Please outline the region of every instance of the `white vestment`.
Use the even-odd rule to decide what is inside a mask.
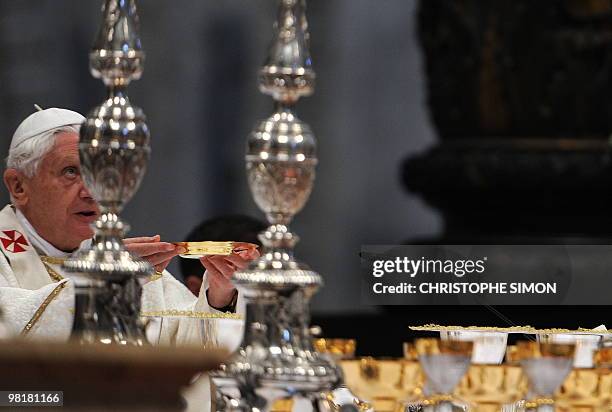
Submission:
[[[57,250],[40,237],[23,217],[20,220],[12,206],[8,205],[0,213],[0,305],[5,313],[5,319],[13,333],[32,339],[40,338],[58,340],[66,340],[70,336],[74,313],[74,294],[73,275],[62,270],[61,259],[67,257],[66,253]],[[166,317],[162,323],[162,329],[158,337],[159,343],[178,344],[201,344],[198,315],[217,311],[209,306],[206,297],[207,281],[203,282],[200,296],[196,298],[186,287],[165,270],[162,276],[143,285],[142,313],[159,317]],[[49,256],[50,252],[57,256]]]
[[[65,341],[70,337],[73,324],[75,299],[73,283],[79,279],[61,269],[61,260],[69,254],[58,250],[39,236],[23,215],[15,211],[13,206],[7,205],[0,213],[0,305],[10,332],[28,339],[41,339]],[[201,322],[198,318],[217,311],[209,306],[206,297],[207,282],[205,278],[198,298],[165,270],[163,275],[144,284],[141,306],[142,314],[155,317],[153,330],[147,329],[147,335],[153,344],[201,344],[200,327]],[[204,390],[198,391],[200,400],[208,399],[208,384],[203,382]],[[241,313],[244,308],[239,295],[237,308]],[[232,327],[232,336],[242,331]],[[233,336],[228,339],[236,341],[240,337]]]

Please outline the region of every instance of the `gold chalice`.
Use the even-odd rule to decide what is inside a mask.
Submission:
[[[612,347],[605,347],[598,350],[595,355],[594,358],[595,365],[599,368],[603,370],[607,370],[612,373]]]
[[[596,412],[609,412],[612,408],[612,347],[605,347],[599,349],[595,354],[594,359],[596,367],[596,371],[599,376],[599,385],[598,383],[600,405]]]
[[[320,353],[327,353],[337,360],[342,359],[349,359],[354,358],[356,347],[356,339],[328,338],[318,338],[313,340],[313,345],[316,351]]]
[[[503,404],[512,400],[513,398],[507,387],[506,367],[501,364],[503,360],[507,344],[508,333],[494,330],[440,330],[440,337],[444,340],[471,341],[473,345],[471,360],[471,365],[465,376],[460,382],[454,393],[460,398],[477,405],[479,412],[498,412]]]

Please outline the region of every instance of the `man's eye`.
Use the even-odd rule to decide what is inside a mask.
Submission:
[[[78,173],[78,169],[75,167],[70,166],[63,169],[62,174],[67,177],[69,178],[73,178],[77,177]]]

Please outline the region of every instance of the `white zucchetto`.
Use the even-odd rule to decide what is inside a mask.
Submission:
[[[18,127],[13,136],[9,150],[12,150],[22,143],[32,138],[51,130],[67,126],[73,126],[80,125],[86,118],[78,113],[70,110],[58,108],[48,108],[34,113],[27,117]]]

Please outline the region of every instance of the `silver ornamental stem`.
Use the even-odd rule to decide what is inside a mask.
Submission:
[[[308,48],[308,34],[304,0],[279,0],[275,33],[267,58],[259,74],[260,91],[272,96],[276,103],[276,110],[270,117],[260,122],[249,136],[245,160],[249,185],[256,203],[266,216],[271,225],[259,235],[263,245],[262,256],[251,263],[247,269],[235,273],[234,282],[247,302],[245,331],[241,347],[213,378],[222,395],[230,398],[224,403],[227,410],[267,410],[275,399],[296,395],[319,399],[320,392],[332,389],[341,379],[339,370],[328,357],[314,351],[308,327],[310,298],[322,284],[321,276],[294,258],[293,248],[299,239],[287,226],[308,200],[315,179],[316,153],[316,140],[309,126],[296,116],[293,107],[299,98],[313,93],[315,78]]]
[[[127,87],[131,81],[141,78],[145,54],[142,49],[138,28],[139,24],[135,0],[105,0],[102,10],[103,19],[89,57],[91,74],[96,78],[101,78],[108,89],[107,99],[89,113],[80,130],[79,152],[81,164],[81,172],[86,186],[99,204],[101,215],[93,224],[94,236],[91,248],[75,252],[63,265],[66,270],[82,273],[82,280],[76,282],[76,308],[74,328],[83,342],[92,343],[143,345],[145,341],[143,327],[139,319],[140,309],[141,289],[138,278],[152,274],[153,268],[147,262],[129,253],[124,247],[122,240],[129,227],[117,215],[137,190],[144,176],[150,153],[150,135],[143,112],[131,104],[127,95]]]

